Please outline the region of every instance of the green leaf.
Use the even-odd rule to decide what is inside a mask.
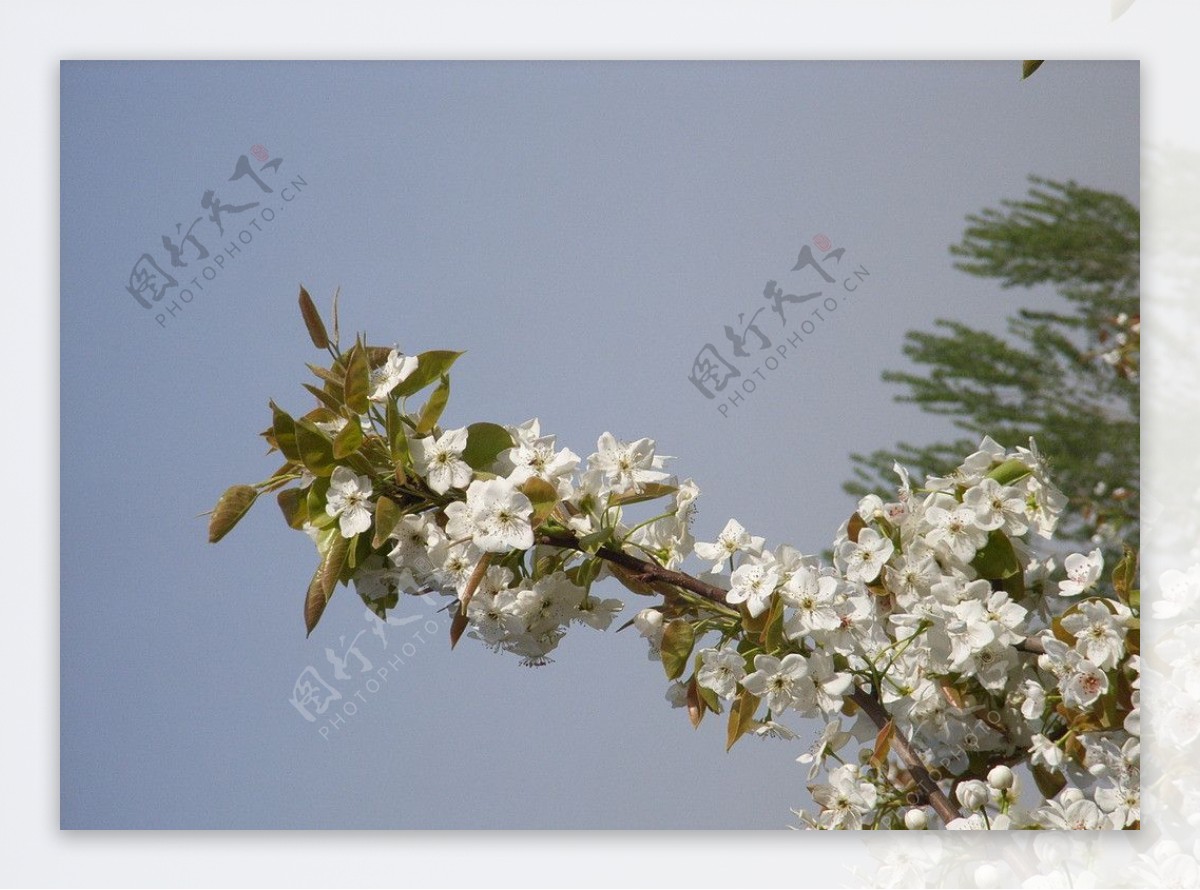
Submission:
[[[1032,75],[1044,62],[1044,60],[1024,60],[1022,63],[1022,80],[1026,79]]]
[[[327,383],[340,388],[344,386],[344,377],[329,369],[306,362],[306,365],[314,375],[320,379],[323,383]]]
[[[254,503],[258,496],[257,490],[252,485],[232,485],[220,497],[212,512],[208,530],[209,543],[217,543],[237,524]]]
[[[767,620],[760,634],[760,639],[765,652],[775,652],[783,648],[786,641],[784,631],[784,619],[785,605],[783,597],[774,594],[771,598],[771,606],[767,613]]]
[[[1042,765],[1030,767],[1037,787],[1047,801],[1052,798],[1066,786],[1066,778],[1060,773],[1052,772]]]
[[[381,496],[376,500],[374,520],[375,532],[371,547],[376,548],[382,547],[403,516],[403,513],[396,503],[386,496]]]
[[[743,688],[739,693],[730,713],[727,729],[727,740],[726,751],[730,750],[735,743],[748,731],[752,723],[759,704],[759,699]]]
[[[399,484],[404,484],[406,477],[405,468],[413,466],[408,438],[404,430],[400,429],[395,436],[392,449],[396,479]]]
[[[476,470],[488,470],[501,453],[513,447],[514,443],[511,434],[502,426],[492,423],[481,422],[472,424],[467,427],[467,443],[462,455],[463,461]]]
[[[394,395],[401,397],[412,395],[439,378],[445,375],[453,364],[463,353],[451,351],[429,351],[418,355],[418,366],[416,370],[393,390]]]
[[[361,343],[357,343],[351,352],[347,363],[344,387],[346,404],[355,414],[366,414],[369,408],[370,372],[368,357],[365,348]]]
[[[300,460],[315,476],[330,476],[335,466],[332,442],[323,432],[310,422],[305,420],[297,420],[295,424],[296,438]]]
[[[660,648],[662,663],[668,679],[673,680],[681,676],[686,667],[695,642],[695,635],[693,627],[689,621],[679,619],[670,622],[665,628]]]
[[[1010,458],[988,472],[987,476],[1005,487],[1030,475],[1031,471],[1027,463],[1019,458]]]
[[[448,402],[450,388],[449,376],[443,376],[439,385],[433,392],[422,410],[416,426],[417,435],[426,435],[431,434]]]
[[[304,614],[308,636],[317,624],[333,592],[346,561],[351,541],[335,530],[310,583],[305,599]]]
[[[579,539],[579,544],[582,549],[589,553],[594,554],[611,540],[615,529],[612,527],[602,527],[602,528]]]
[[[1003,579],[1021,571],[1020,563],[1009,539],[1003,532],[996,530],[990,533],[985,547],[978,551],[971,563],[983,579]]]
[[[349,421],[338,433],[333,442],[332,451],[334,458],[343,459],[357,452],[363,443],[363,432],[357,416]]]
[[[330,479],[326,477],[317,477],[308,487],[306,501],[307,510],[312,524],[318,524],[322,517],[328,517],[325,507],[327,500],[327,493],[330,486]]]
[[[1122,602],[1129,604],[1136,580],[1136,574],[1137,554],[1126,545],[1123,557],[1116,566],[1112,574],[1112,582],[1114,590]]]
[[[279,491],[277,495],[277,502],[289,527],[300,530],[308,519],[307,498],[307,492],[299,488],[290,488]]]
[[[301,285],[299,295],[299,304],[303,319],[314,346],[319,349],[324,349],[328,347],[330,341],[324,324],[317,309],[311,297],[305,288]]]
[[[1011,600],[1018,601],[1023,599],[1026,594],[1025,576],[1023,571],[1017,571],[1002,580],[1002,588],[1009,596]]]
[[[529,498],[533,506],[533,513],[530,519],[531,526],[536,531],[553,512],[559,501],[557,489],[551,484],[536,476],[526,480],[518,489]]]
[[[389,397],[386,404],[385,421],[385,428],[393,460],[398,461],[402,460],[406,463],[410,462],[408,444],[405,435],[405,427],[401,417],[396,399]]]
[[[306,383],[302,386],[309,392],[327,409],[339,415],[342,409],[342,405],[336,396],[322,389]]]
[[[639,491],[632,491],[619,495],[611,497],[609,501],[610,505],[627,505],[639,503],[674,494],[678,490],[676,486],[654,483],[644,483]]]
[[[400,595],[398,591],[386,593],[381,597],[371,600],[360,590],[359,592],[360,598],[365,606],[381,620],[386,621],[388,611],[395,608],[398,604]]]
[[[273,414],[272,430],[276,445],[288,460],[298,461],[300,457],[295,434],[295,423],[292,417],[280,408],[271,400],[269,404]]]
[[[700,686],[697,682],[697,693],[700,699],[703,701],[706,708],[716,714],[723,714],[723,707],[720,700],[714,691],[710,688],[705,686]]]

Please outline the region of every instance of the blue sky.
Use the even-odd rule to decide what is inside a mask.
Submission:
[[[445,422],[540,420],[585,457],[600,433],[652,437],[703,490],[696,536],[712,539],[730,515],[774,543],[820,552],[854,505],[841,490],[852,452],[941,437],[947,425],[894,402],[879,373],[901,365],[902,334],[944,316],[999,330],[1013,309],[1048,298],[1043,292],[1006,291],[953,270],[946,247],[960,238],[965,215],[1024,192],[1029,173],[1139,196],[1137,63],[1052,63],[1024,84],[1011,63],[73,63],[62,65],[61,542],[61,823],[70,828],[780,828],[808,801],[798,756],[815,726],[794,743],[747,740],[725,755],[723,727],[706,722],[697,732],[663,700],[663,674],[635,635],[573,631],[548,667],[528,670],[467,640],[449,652],[442,617],[416,601],[396,617],[418,619],[374,637],[353,594],[341,590],[308,640],[300,612],[314,551],[265,501],[219,547],[206,544],[204,512],[229,483],[262,479],[276,466],[259,445],[269,400],[306,410],[303,362],[317,359],[294,306],[300,282],[323,304],[341,287],[343,328],[408,350],[463,349]],[[799,248],[821,234],[846,250],[842,260],[871,274],[726,417],[687,380],[693,357],[708,342],[729,354],[722,328],[763,307],[766,280],[797,288],[813,281],[792,270]],[[310,665],[334,681],[325,653],[365,630],[358,645],[375,670],[401,656],[374,693],[360,673],[338,686],[357,711],[336,728],[306,721],[288,701],[296,678]],[[189,284],[161,246],[201,219],[184,255],[199,282],[175,316],[141,306],[126,290],[133,265],[147,252],[177,283],[168,304]],[[200,202],[210,189],[224,206],[259,206],[225,213],[221,235]],[[245,154],[271,192],[231,175]],[[787,330],[768,309],[757,318],[775,347]],[[416,638],[425,621],[442,621],[441,633]],[[280,164],[262,171],[252,146]]]

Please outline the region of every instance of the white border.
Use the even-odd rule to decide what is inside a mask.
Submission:
[[[57,537],[58,369],[57,236],[58,60],[90,58],[899,58],[1115,58],[1143,60],[1144,144],[1200,148],[1191,84],[1198,81],[1192,44],[1200,4],[1139,1],[1111,21],[1128,0],[865,2],[850,0],[718,3],[711,0],[572,2],[327,3],[211,1],[199,4],[43,2],[6,5],[0,75],[5,127],[6,213],[0,215],[6,249],[4,383],[10,414],[6,467],[19,469],[23,489],[36,474],[36,488],[17,494],[9,474],[10,507],[1,520],[8,559],[8,624],[36,630],[8,637],[0,649],[9,718],[0,739],[0,763],[4,763],[0,880],[27,886],[377,886],[776,886],[853,883],[847,864],[871,865],[860,840],[847,836],[765,835],[435,833],[91,833],[58,831]],[[42,431],[34,444],[16,429]]]

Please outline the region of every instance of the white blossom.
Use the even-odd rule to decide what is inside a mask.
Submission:
[[[807,678],[808,666],[802,655],[791,653],[781,659],[768,655],[757,655],[754,659],[755,671],[744,677],[741,682],[748,692],[760,698],[765,697],[769,708],[776,715],[788,709],[796,699],[800,680]]]
[[[710,648],[700,651],[701,665],[696,674],[697,684],[711,690],[720,697],[729,700],[734,696],[738,684],[746,675],[743,656],[734,649],[729,647],[718,650]]]
[[[872,528],[861,528],[856,541],[845,540],[841,543],[836,552],[838,562],[848,580],[870,583],[878,576],[883,566],[892,555],[895,549],[892,541]]]
[[[473,470],[462,458],[467,442],[468,432],[466,428],[445,431],[437,440],[431,437],[418,438],[412,441],[412,460],[417,473],[424,477],[431,490],[439,494],[445,494],[451,487],[462,488],[468,485],[473,477]]]
[[[743,553],[755,556],[761,554],[765,539],[757,536],[752,536],[735,519],[730,519],[718,537],[717,541],[712,543],[697,542],[694,547],[695,552],[701,559],[713,562],[712,571],[717,572],[721,570],[724,564],[736,554]]]
[[[326,513],[330,516],[338,518],[340,531],[343,537],[350,538],[369,529],[372,523],[372,506],[370,502],[372,487],[369,477],[365,475],[356,475],[349,467],[339,466],[333,470],[326,500]]]
[[[1069,597],[1078,596],[1093,586],[1100,577],[1103,567],[1103,561],[1101,552],[1097,549],[1090,552],[1087,556],[1077,553],[1067,556],[1064,562],[1064,568],[1068,575],[1067,579],[1059,582],[1059,595]]]
[[[380,402],[386,401],[393,389],[411,375],[418,367],[418,358],[414,356],[407,356],[393,348],[382,366],[372,370],[370,376],[370,390],[369,397],[371,401]]]

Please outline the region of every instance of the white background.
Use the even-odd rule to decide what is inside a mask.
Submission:
[[[1068,2],[790,2],[687,2],[356,4],[307,3],[97,4],[47,2],[6,8],[0,69],[6,167],[4,212],[0,217],[5,257],[3,377],[10,424],[5,441],[8,505],[2,517],[10,622],[37,630],[8,638],[3,649],[5,719],[0,748],[3,766],[0,878],[17,885],[161,886],[166,885],[359,886],[396,885],[595,886],[844,885],[853,881],[846,868],[870,858],[855,836],[755,835],[436,833],[103,833],[58,831],[58,303],[57,299],[58,61],[88,58],[740,58],[761,59],[988,58],[1142,59],[1144,146],[1200,149],[1195,111],[1197,7],[1193,3],[1138,0],[1114,22],[1108,0]],[[1179,417],[1156,416],[1154,399],[1147,402],[1146,442]],[[1147,367],[1195,359],[1155,356],[1149,336]],[[1155,451],[1147,447],[1147,470],[1161,476],[1172,468],[1149,466]],[[1158,212],[1147,182],[1146,214]],[[1195,215],[1175,221],[1195,227]]]

